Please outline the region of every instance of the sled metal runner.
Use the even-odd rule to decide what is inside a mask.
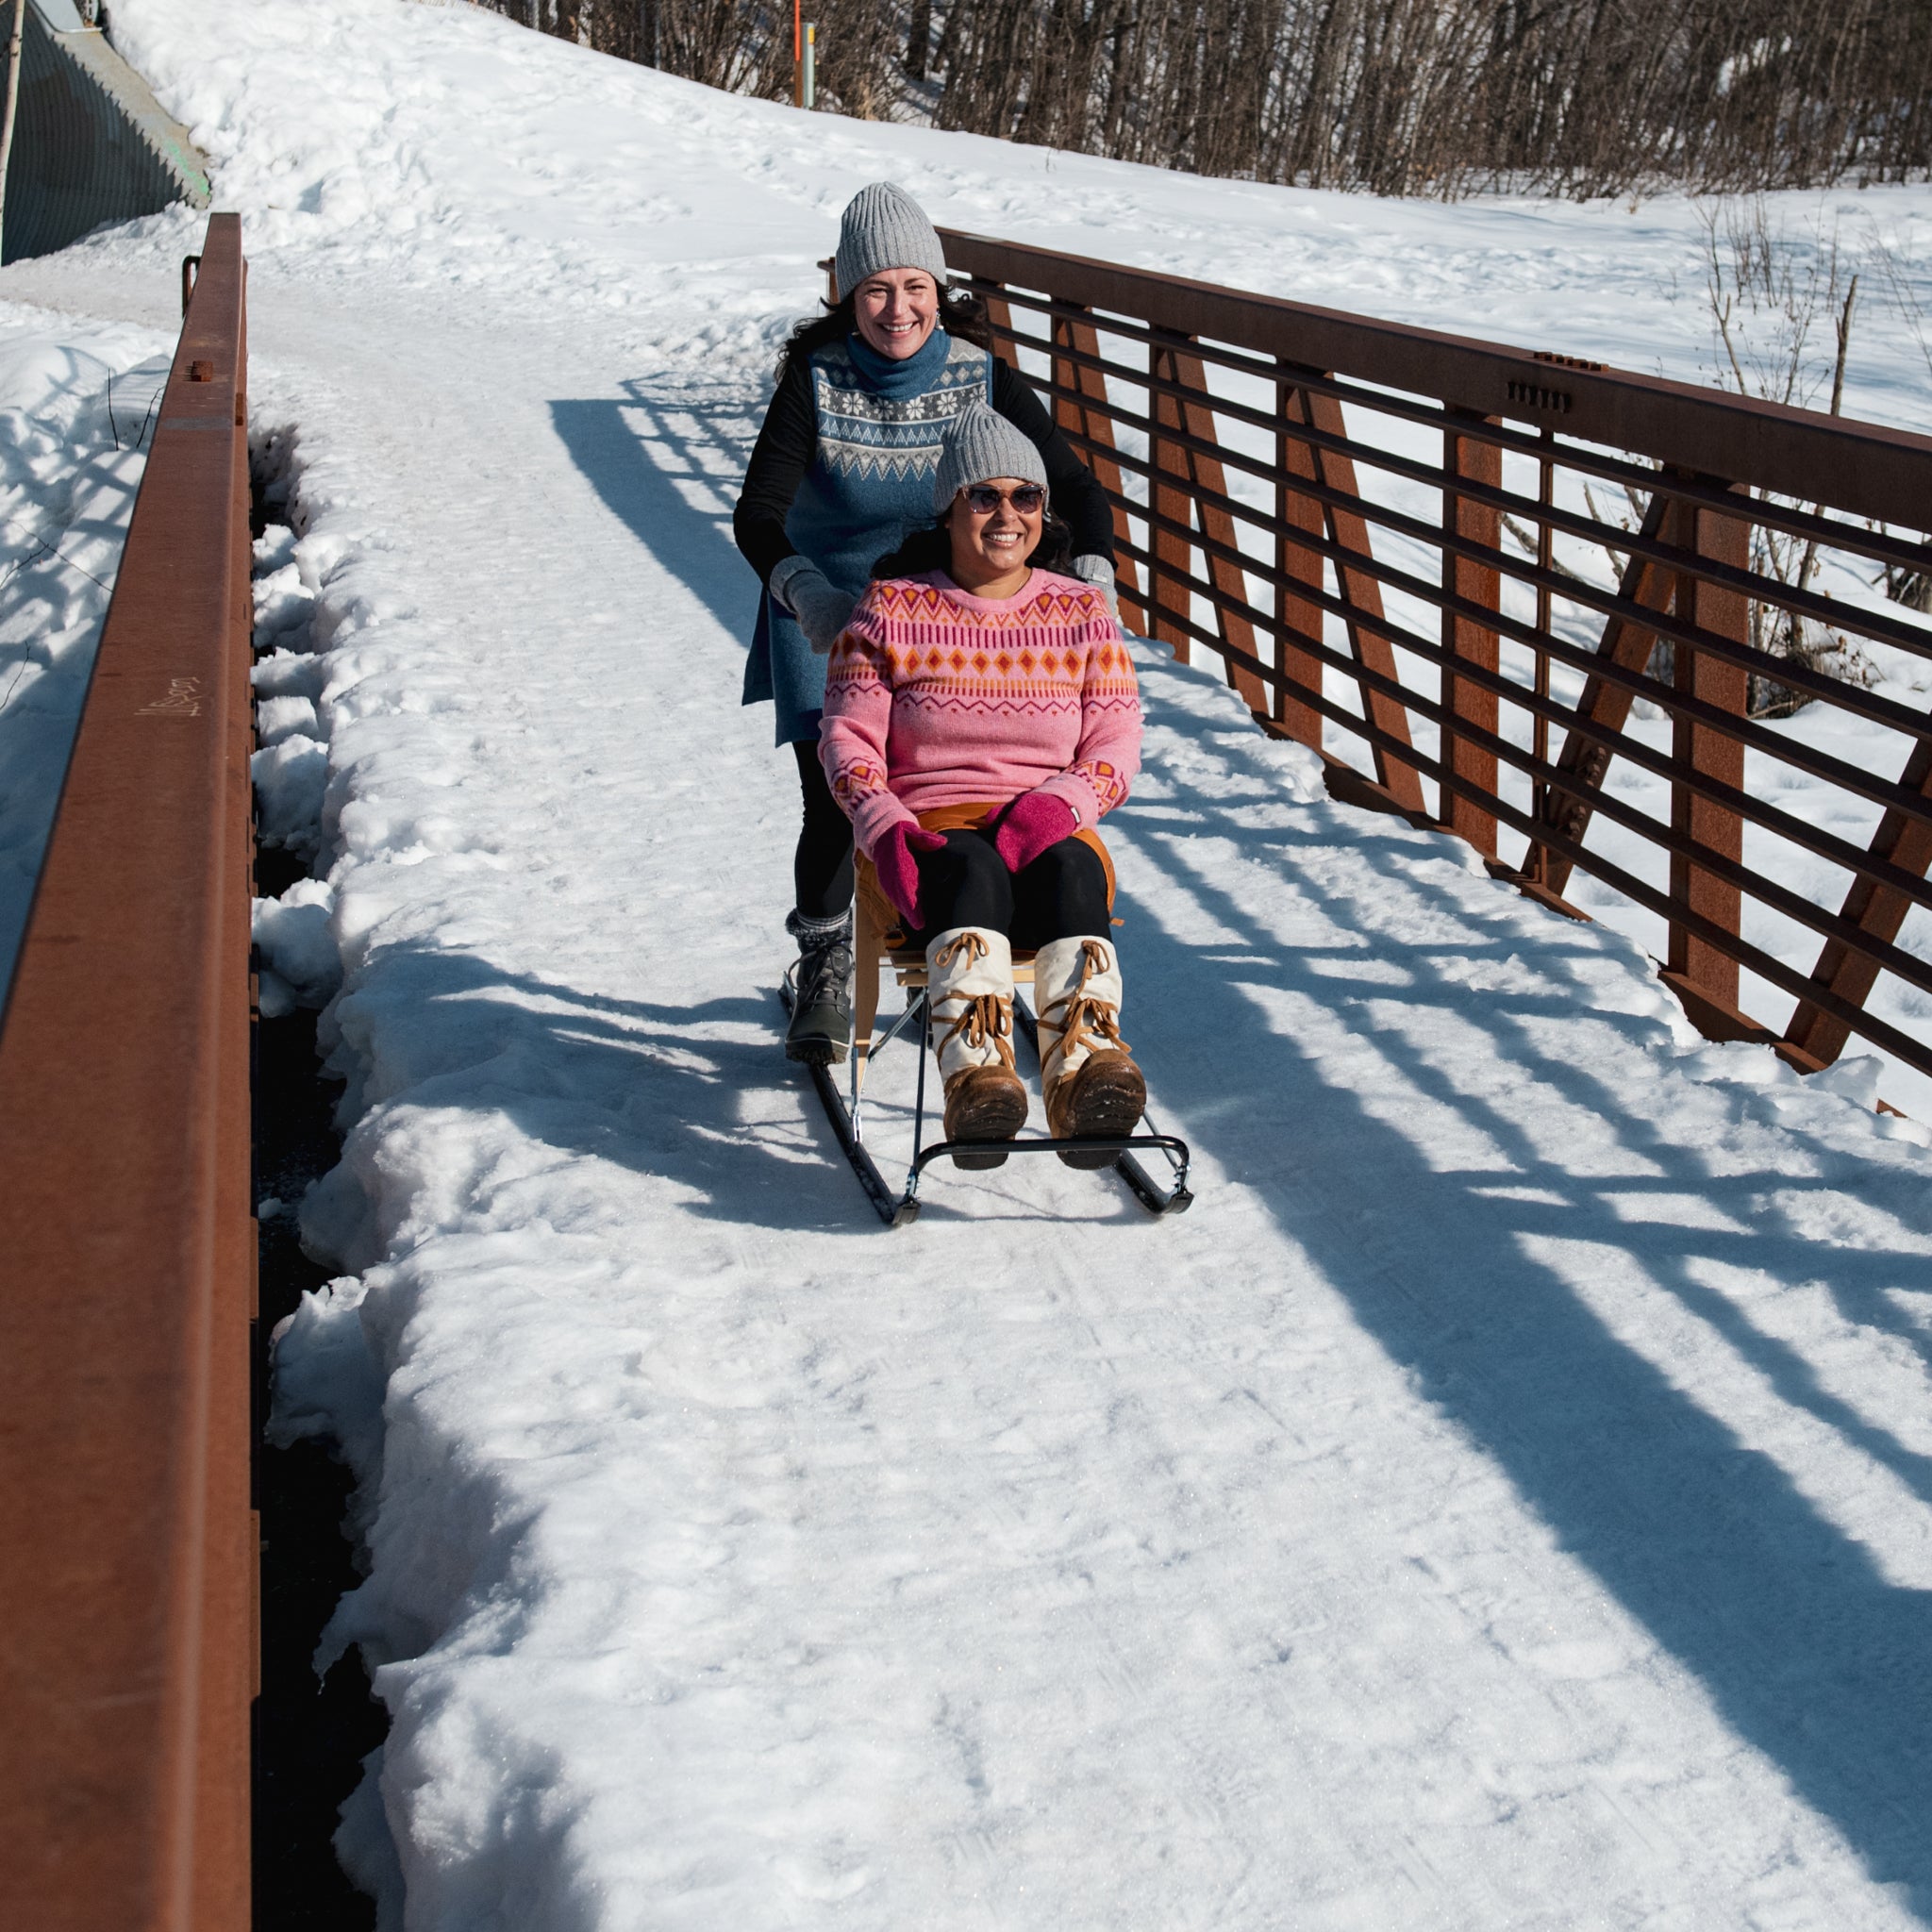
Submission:
[[[924,1026],[927,992],[915,988],[905,1009],[870,1050],[874,1057],[916,1021],[919,1056],[911,1160],[903,1192],[892,1190],[864,1142],[862,1100],[856,1084],[849,1101],[829,1066],[808,1067],[816,1092],[846,1158],[882,1223],[894,1228],[916,1221],[921,1208],[920,1183],[928,1166],[957,1153],[972,1157],[1057,1154],[1073,1149],[1089,1154],[1115,1156],[1109,1167],[1094,1171],[1115,1173],[1151,1215],[1184,1212],[1194,1199],[1187,1184],[1191,1155],[1184,1139],[1152,1130],[1124,1136],[1097,1136],[1072,1141],[1039,1136],[974,1141],[944,1141],[924,1146],[925,1078]],[[1136,1156],[1156,1150],[1166,1159],[1173,1173],[1173,1186],[1163,1189]],[[1015,1019],[1038,1058],[1036,1022],[1024,1000],[1015,997]],[[792,1009],[793,989],[789,972],[779,992],[787,1013]]]

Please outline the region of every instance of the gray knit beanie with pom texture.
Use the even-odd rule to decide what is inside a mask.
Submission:
[[[995,478],[1014,478],[1036,483],[1044,491],[1048,482],[1043,459],[1033,441],[1008,420],[981,403],[963,409],[947,431],[936,475],[933,499],[935,514],[944,516],[958,490]]]
[[[947,271],[942,246],[931,222],[909,195],[891,182],[876,182],[862,189],[843,211],[834,268],[841,298],[867,277],[890,269],[920,269],[933,275],[941,290],[945,286]]]

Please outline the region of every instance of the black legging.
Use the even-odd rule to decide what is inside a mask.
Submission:
[[[907,938],[921,948],[939,933],[961,926],[976,926],[1007,933],[1015,947],[1030,951],[1060,938],[1108,936],[1109,925],[1107,877],[1101,859],[1091,847],[1071,835],[1053,845],[1017,874],[1009,873],[995,848],[992,830],[978,827],[945,831],[945,849],[917,854],[923,928]]]
[[[793,742],[803,794],[803,822],[794,856],[794,889],[797,910],[808,920],[839,918],[851,905],[854,889],[853,838],[850,822],[834,800],[819,759],[817,739]]]
[[[1009,874],[994,847],[991,831],[972,828],[946,832],[946,849],[920,855],[921,909],[928,924],[909,940],[922,946],[932,934],[966,924],[1007,932],[1022,949],[1035,949],[1056,939],[1107,935],[1109,924],[1106,872],[1093,849],[1073,837],[1058,842],[1018,874]],[[794,856],[794,888],[799,912],[809,919],[838,918],[850,907],[854,891],[851,824],[832,797],[812,741],[794,743],[803,797],[803,822]]]

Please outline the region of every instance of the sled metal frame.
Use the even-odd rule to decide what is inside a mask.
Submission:
[[[1077,1143],[1041,1136],[989,1141],[924,1142],[926,1062],[924,1041],[928,999],[923,957],[891,954],[870,961],[873,999],[859,1002],[864,1032],[856,1024],[843,1093],[832,1067],[810,1066],[814,1088],[844,1155],[884,1225],[899,1228],[917,1219],[922,1205],[919,1189],[927,1166],[952,1154],[1053,1155],[1076,1145],[1082,1152],[1115,1155],[1110,1167],[1151,1215],[1185,1212],[1194,1199],[1187,1184],[1191,1153],[1184,1140],[1151,1129],[1132,1135],[1082,1138]],[[863,1086],[870,1059],[916,1023],[911,1035],[918,1056],[911,1161],[903,1191],[895,1192],[879,1170],[863,1138]],[[872,1037],[879,965],[892,964],[908,991],[906,1008],[876,1041]],[[1137,1158],[1139,1153],[1158,1150],[1174,1174],[1172,1186],[1164,1190]],[[1038,1059],[1037,1022],[1024,1001],[1015,996],[1015,1019]],[[793,1008],[793,985],[789,971],[779,994],[788,1013]],[[1015,978],[1031,977],[1030,959],[1015,961]],[[858,972],[863,993],[869,963],[861,957]]]

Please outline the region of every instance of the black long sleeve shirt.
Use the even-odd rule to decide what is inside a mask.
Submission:
[[[777,564],[797,552],[785,528],[796,493],[817,452],[816,416],[808,367],[793,358],[779,382],[753,452],[733,517],[737,545],[765,583]],[[994,358],[991,406],[1028,437],[1042,454],[1054,510],[1072,526],[1074,555],[1096,554],[1113,561],[1112,511],[1104,491],[1024,378],[1003,361]]]

